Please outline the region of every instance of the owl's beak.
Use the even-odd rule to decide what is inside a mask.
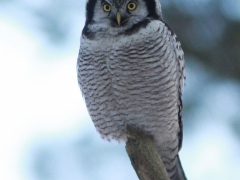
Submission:
[[[118,25],[120,26],[121,24],[121,15],[118,11],[116,17]]]

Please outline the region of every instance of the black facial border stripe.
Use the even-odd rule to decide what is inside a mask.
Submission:
[[[148,11],[148,17],[150,17],[154,19],[161,19],[161,17],[157,14],[156,9],[156,4],[155,0],[143,0],[145,3],[147,7]]]
[[[97,0],[88,0],[86,7],[86,24],[88,24],[92,23],[93,18],[94,14],[94,11]]]

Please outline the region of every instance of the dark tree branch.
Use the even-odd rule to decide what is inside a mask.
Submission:
[[[135,128],[131,126],[127,126],[127,135],[128,139],[126,145],[126,150],[133,166],[140,180],[170,180],[169,176],[157,150],[152,136],[147,134],[147,133]]]

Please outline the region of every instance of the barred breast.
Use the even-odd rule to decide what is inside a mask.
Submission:
[[[168,170],[170,177],[174,175],[174,167],[177,161],[178,148],[179,142],[178,136],[179,130],[178,116],[179,112],[179,90],[181,73],[180,72],[180,67],[174,45],[174,39],[169,29],[163,22],[157,21],[152,21],[145,28],[139,29],[137,33],[127,35],[113,36],[105,36],[99,33],[98,39],[88,39],[83,36],[81,40],[81,46],[78,61],[78,80],[90,115],[96,128],[103,138],[121,140],[126,140],[125,130],[127,124],[133,124],[152,134],[154,138],[160,154],[165,165]]]

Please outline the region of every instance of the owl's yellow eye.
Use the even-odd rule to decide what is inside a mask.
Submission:
[[[110,12],[111,10],[111,6],[110,5],[106,3],[106,4],[103,5],[103,10],[106,12]]]
[[[130,2],[130,4],[129,2],[127,6],[128,10],[132,11],[136,9],[137,5],[135,2]]]

